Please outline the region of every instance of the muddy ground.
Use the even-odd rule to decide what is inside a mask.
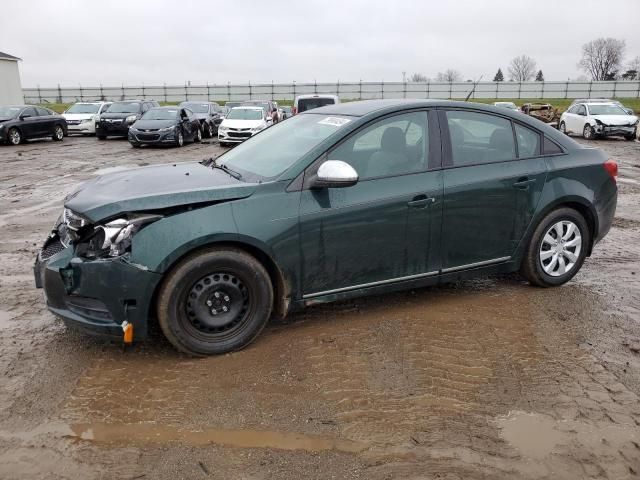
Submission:
[[[621,163],[619,207],[613,229],[573,281],[556,289],[532,288],[515,275],[482,279],[433,288],[314,307],[268,327],[259,340],[242,352],[197,361],[177,354],[160,335],[125,352],[119,346],[70,332],[44,308],[41,291],[34,289],[31,268],[37,250],[62,207],[61,200],[74,184],[110,168],[201,158],[221,153],[217,145],[207,142],[178,149],[131,149],[126,141],[67,137],[63,143],[40,141],[0,150],[0,479],[356,479],[439,478],[443,479],[638,478],[640,467],[640,143],[611,140],[594,142]]]

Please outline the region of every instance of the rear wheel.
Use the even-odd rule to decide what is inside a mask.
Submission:
[[[544,287],[556,286],[566,283],[579,271],[585,259],[587,250],[591,240],[589,228],[583,216],[578,212],[570,208],[560,208],[549,213],[540,223],[533,233],[522,263],[521,272],[533,285]]]
[[[62,141],[64,137],[64,131],[61,125],[56,125],[54,129],[54,131],[52,135],[52,139],[55,141]]]
[[[8,143],[12,145],[19,145],[23,140],[21,133],[16,127],[9,129],[7,139]]]
[[[583,138],[589,140],[594,139],[595,135],[595,133],[591,125],[587,124],[584,126],[583,133]]]
[[[273,291],[268,273],[256,259],[240,250],[230,248],[207,250],[187,257],[168,275],[160,290],[157,307],[159,324],[168,340],[179,350],[188,354],[200,356],[225,353],[243,348],[256,338],[265,326],[270,316],[273,303]]]

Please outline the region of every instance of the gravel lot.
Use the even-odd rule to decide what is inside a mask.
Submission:
[[[271,325],[249,349],[229,355],[195,360],[177,354],[159,335],[124,352],[119,346],[70,332],[44,308],[42,293],[34,288],[31,270],[36,252],[61,209],[62,199],[75,183],[110,169],[217,156],[224,149],[207,141],[179,149],[132,149],[126,141],[70,137],[61,142],[35,141],[18,147],[0,146],[0,469],[1,479],[350,479],[441,478],[446,479],[639,478],[640,467],[640,143],[615,140],[593,142],[621,164],[619,206],[613,228],[572,282],[556,290],[532,288],[515,275],[481,279],[438,287],[314,307]]]

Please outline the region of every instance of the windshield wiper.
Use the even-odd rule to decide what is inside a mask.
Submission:
[[[238,172],[233,170],[224,164],[218,164],[215,158],[212,157],[204,160],[200,163],[206,166],[211,166],[212,168],[216,168],[224,171],[234,178],[238,180],[242,180],[242,175]]]

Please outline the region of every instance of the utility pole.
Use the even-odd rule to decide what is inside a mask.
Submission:
[[[406,71],[403,71],[402,74],[403,79],[403,83],[406,83]]]

